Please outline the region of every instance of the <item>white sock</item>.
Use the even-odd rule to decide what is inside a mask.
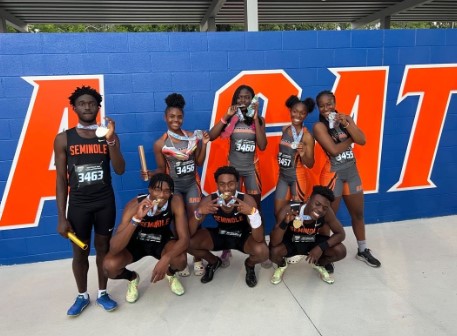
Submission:
[[[104,290],[98,290],[98,298],[99,298],[106,293],[106,289],[102,289]]]
[[[87,291],[83,293],[78,293],[78,296],[82,296],[85,298],[83,299],[88,299],[88,295]]]
[[[367,245],[366,240],[362,240],[364,241],[357,241],[358,247],[358,251],[360,252],[364,252],[367,247]]]

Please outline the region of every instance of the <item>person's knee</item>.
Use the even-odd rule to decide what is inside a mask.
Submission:
[[[346,257],[347,253],[346,247],[341,243],[337,245],[334,248],[336,260],[337,261],[344,259]]]
[[[114,274],[118,268],[118,264],[116,260],[113,256],[112,254],[108,253],[105,257],[103,261],[103,270],[104,274],[110,278],[112,278],[116,276],[118,274]]]

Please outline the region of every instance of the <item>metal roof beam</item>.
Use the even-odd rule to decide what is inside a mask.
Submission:
[[[213,0],[211,4],[200,23],[200,31],[215,31],[216,29],[215,23],[215,19],[218,13],[223,6],[226,1],[227,0]]]
[[[26,23],[19,19],[14,16],[6,11],[2,9],[0,9],[0,19],[4,20],[17,30],[21,32],[28,32],[28,28]]]
[[[405,0],[401,2],[389,7],[385,8],[385,9],[367,16],[363,18],[357,20],[351,23],[352,28],[355,29],[359,28],[367,24],[371,23],[375,21],[381,20],[386,17],[391,16],[399,12],[421,5],[431,2],[431,0],[424,1],[420,0]]]

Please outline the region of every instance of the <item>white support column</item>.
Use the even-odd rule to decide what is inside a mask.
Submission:
[[[258,0],[245,0],[245,30],[248,31],[257,31],[259,30],[258,19]]]

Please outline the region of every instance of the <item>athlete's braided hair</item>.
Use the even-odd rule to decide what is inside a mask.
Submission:
[[[173,93],[169,95],[168,95],[165,100],[167,106],[165,110],[165,114],[167,113],[170,108],[177,108],[181,110],[184,115],[184,110],[185,102],[184,98],[181,94],[177,93]]]
[[[98,104],[98,106],[100,106],[103,99],[102,97],[96,90],[89,86],[84,86],[80,87],[77,87],[75,91],[68,97],[71,105],[75,106],[77,98],[81,96],[86,94],[91,96],[94,97]]]
[[[331,202],[333,202],[335,198],[333,191],[327,187],[320,185],[315,185],[312,192],[311,197],[314,195],[320,195],[326,198],[327,199]]]
[[[214,174],[215,181],[217,182],[219,176],[223,174],[230,174],[235,176],[237,183],[239,180],[239,174],[237,170],[234,167],[230,166],[222,166],[217,169]]]
[[[300,100],[297,96],[293,95],[292,95],[286,100],[285,105],[290,109],[292,109],[296,104],[301,103],[305,105],[306,109],[308,114],[312,112],[314,110],[315,106],[315,101],[310,97],[305,98],[304,100]]]
[[[148,188],[153,188],[157,187],[162,188],[162,183],[165,182],[169,185],[170,190],[173,194],[174,190],[174,182],[172,178],[167,174],[163,173],[157,173],[152,176],[149,182]]]

